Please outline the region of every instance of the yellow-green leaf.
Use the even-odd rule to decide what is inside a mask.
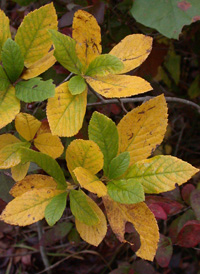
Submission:
[[[24,226],[29,225],[38,221],[44,218],[45,209],[48,204],[49,204],[53,197],[61,193],[62,193],[62,191],[50,189],[51,188],[43,188],[41,189],[34,189],[27,192],[26,192],[20,196],[17,197],[10,202],[2,213],[0,217],[0,219],[9,224],[14,225]]]
[[[68,86],[69,90],[73,96],[74,95],[80,94],[87,89],[87,85],[84,78],[82,76],[78,75],[74,76],[69,80]]]
[[[106,210],[108,219],[111,227],[113,231],[121,242],[127,242],[124,238],[125,230],[125,226],[127,222],[131,222],[138,233],[140,237],[140,241],[141,245],[139,249],[136,253],[136,255],[146,260],[154,261],[153,260],[156,253],[157,246],[159,239],[159,232],[157,223],[155,218],[153,214],[150,210],[145,203],[142,202],[137,204],[129,205],[121,204],[111,200],[108,196],[104,196],[103,200]]]
[[[11,37],[10,27],[9,24],[9,20],[8,18],[2,10],[0,10],[0,62],[1,60],[1,53],[3,45],[6,41],[7,39]]]
[[[73,171],[76,167],[82,167],[86,169],[93,174],[95,174],[99,172],[103,167],[103,155],[100,149],[97,144],[92,141],[88,140],[85,140],[77,139],[73,141],[72,141],[68,147],[67,146],[66,155],[67,167],[73,178],[75,178]]]
[[[23,179],[24,179],[24,178],[26,175],[28,171],[30,164],[30,162],[26,162],[28,163],[20,163],[17,165],[13,167],[11,167],[11,171],[12,177],[15,181],[19,181]]]
[[[54,56],[53,57],[54,51],[55,50],[52,50],[43,57],[31,65],[23,74],[21,78],[27,80],[38,76],[47,70],[55,64],[56,60]]]
[[[20,113],[16,116],[15,121],[15,127],[18,132],[22,137],[28,141],[32,140],[34,137],[36,133],[40,127],[42,123],[33,116],[27,113]]]
[[[47,54],[52,44],[52,42],[49,34],[47,29],[57,29],[57,18],[55,9],[52,3],[44,6],[39,9],[29,13],[24,19],[18,30],[16,35],[15,40],[19,45],[23,56],[25,61],[25,66],[30,67],[34,63],[43,57]]]
[[[101,197],[106,195],[107,193],[107,189],[105,185],[100,181],[98,177],[94,175],[89,171],[86,169],[82,167],[77,167],[73,171],[80,185],[87,190],[98,195],[98,197]]]
[[[8,88],[11,84],[8,78],[8,77],[5,72],[2,66],[0,66],[0,91],[4,91],[8,89]]]
[[[172,156],[167,156],[159,155],[161,156],[156,156],[150,159],[143,160],[138,162],[130,167],[126,174],[126,178],[132,178],[135,182],[139,182],[143,185],[145,193],[159,193],[172,190],[174,189],[176,184],[181,185],[189,180],[193,175],[199,171],[199,170],[188,163],[177,158]]]
[[[60,139],[58,136],[54,136],[50,133],[45,133],[38,135],[34,140],[34,144],[37,149],[43,153],[47,154],[53,158],[55,159],[59,157],[60,157],[63,152],[64,148]]]
[[[57,61],[68,70],[73,73],[78,74],[80,74],[82,69],[82,65],[76,54],[76,44],[75,40],[70,37],[59,32],[54,30],[50,30],[49,33],[51,34],[51,38],[53,42],[55,48],[54,55]]]
[[[13,86],[11,86],[11,87],[5,90],[0,92],[0,129],[2,128],[11,122],[19,112],[20,110],[20,102],[18,98],[16,98],[15,94],[15,90]]]
[[[121,75],[110,75],[106,76],[99,76],[91,77],[85,76],[87,82],[95,91],[99,93],[103,96],[107,98],[109,98],[118,97],[116,98],[126,97],[143,93],[152,90],[151,86],[148,82],[141,78],[137,76]]]
[[[82,126],[83,121],[86,109],[87,99],[87,90],[80,94],[73,96],[70,92],[68,88],[68,82],[65,82],[56,88],[56,92],[55,97],[48,99],[47,110],[47,116],[51,131],[53,135],[64,136],[68,137],[73,136],[78,133],[78,132]]]
[[[76,44],[76,52],[78,57],[84,66],[85,67],[87,67],[92,60],[96,58],[99,54],[101,54],[102,49],[101,46],[101,33],[100,28],[95,18],[90,14],[85,11],[81,10],[78,10],[74,15],[73,23],[72,28],[72,34],[73,40],[74,38],[77,43]]]
[[[167,105],[165,100],[164,95],[160,95],[144,103],[140,106],[127,113],[121,120],[117,126],[119,135],[119,153],[126,151],[130,152],[130,165],[138,161],[145,159],[151,155],[152,153],[163,140],[167,125]]]
[[[114,47],[110,52],[110,54],[117,56],[124,64],[124,68],[120,71],[120,74],[125,73],[129,71],[134,69],[144,62],[145,59],[147,58],[151,51],[152,47],[152,43],[153,39],[149,36],[146,36],[142,34],[133,34],[127,36]]]
[[[20,149],[23,147],[28,147],[31,145],[27,142],[17,142],[19,143],[14,143],[6,146],[1,149],[0,152],[0,167],[1,169],[5,169],[10,168],[19,164],[21,160]]]
[[[91,226],[92,225],[89,226],[81,222],[77,219],[75,217],[75,222],[77,230],[79,233],[82,239],[90,244],[95,245],[93,246],[98,246],[101,242],[105,236],[107,231],[107,224],[106,219],[102,211],[101,210],[93,200],[87,196],[87,199],[88,203],[93,210],[94,210],[98,217],[100,221],[98,224]]]
[[[45,175],[37,174],[33,174],[27,176],[23,179],[19,181],[14,185],[10,191],[10,193],[13,197],[17,197],[31,190],[36,189],[48,188],[52,189],[56,189],[57,185],[57,184],[53,178],[49,176]]]
[[[96,225],[100,222],[98,215],[96,213],[93,209],[88,202],[87,195],[81,190],[71,190],[70,193],[70,208],[72,212],[73,215],[81,222],[89,226]]]
[[[11,134],[7,133],[8,134],[4,134],[0,135],[0,150],[4,147],[8,145],[21,142],[18,138]]]

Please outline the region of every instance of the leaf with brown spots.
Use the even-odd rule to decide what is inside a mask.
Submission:
[[[10,202],[8,204],[5,209],[2,213],[0,217],[0,219],[9,224],[23,226],[29,225],[38,221],[44,218],[45,209],[48,204],[50,203],[54,196],[55,196],[63,192],[58,190],[47,188],[43,188],[41,189],[34,189],[27,192],[26,192],[20,196],[17,197]]]
[[[125,226],[128,221],[133,224],[136,230],[140,236],[140,240],[141,244],[140,249],[136,253],[136,255],[144,259],[148,260],[153,261],[154,257],[156,253],[157,246],[159,239],[159,233],[157,223],[153,214],[149,209],[145,203],[143,202],[131,205],[127,205],[118,203],[112,200],[108,196],[104,196],[103,200],[106,210],[108,219],[111,227],[113,231],[121,242],[127,242],[124,238],[125,230]]]
[[[163,95],[161,95],[144,103],[140,106],[134,109],[124,116],[119,123],[117,127],[119,135],[119,154],[127,150],[130,154],[130,165],[138,161],[145,159],[151,155],[151,154],[156,148],[163,140],[167,125],[167,106],[166,101]]]
[[[101,45],[101,33],[100,28],[95,18],[90,14],[85,11],[81,10],[78,10],[74,15],[73,23],[72,28],[72,35],[73,39],[77,42],[76,45],[76,52],[78,57],[82,63],[85,68],[89,65],[90,62],[94,59],[100,54],[102,50]]]
[[[10,193],[13,197],[17,197],[20,196],[26,192],[27,192],[34,189],[40,189],[45,188],[56,189],[57,185],[57,184],[52,177],[46,175],[34,174],[33,175],[29,175],[27,176],[23,179],[19,181],[14,185],[10,191]]]

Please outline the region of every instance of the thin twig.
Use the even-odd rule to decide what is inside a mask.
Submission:
[[[72,72],[58,85],[60,85],[65,82],[69,80],[73,74]]]
[[[98,93],[89,85],[88,84],[89,88],[89,92],[90,91],[102,102],[98,102],[104,104],[108,100],[106,100]]]
[[[168,102],[172,102],[184,104],[188,105],[197,109],[197,110],[200,115],[200,106],[197,104],[188,100],[175,97],[165,97],[166,101]],[[125,98],[121,99],[122,103],[140,102],[146,101],[151,99],[156,98],[153,96],[144,96],[146,97],[129,98]],[[87,107],[91,107],[96,106],[110,104],[119,104],[119,103],[118,99],[108,99],[100,102],[90,103],[87,104]]]
[[[44,266],[46,267],[44,268],[49,270],[45,271],[46,272],[49,274],[51,274],[52,273],[50,269],[50,266],[48,258],[46,252],[44,245],[41,242],[41,241],[43,234],[42,224],[41,221],[39,221],[37,222],[38,238],[40,242],[40,252]]]
[[[128,112],[124,105],[124,104],[120,98],[118,98],[118,100],[123,111],[127,114]]]
[[[174,154],[174,156],[177,156],[178,151],[181,141],[185,127],[185,124],[181,129],[178,139],[175,149]]]

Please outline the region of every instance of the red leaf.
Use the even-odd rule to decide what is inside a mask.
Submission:
[[[173,244],[176,243],[178,234],[184,225],[186,223],[190,220],[193,220],[195,218],[195,214],[194,214],[193,210],[189,209],[183,214],[174,220],[171,224],[169,228],[169,235],[171,239]]]
[[[198,220],[200,220],[200,190],[197,189],[193,191],[192,192],[190,196],[190,202],[191,206],[193,209]]]
[[[156,204],[163,208],[163,209],[167,215],[171,215],[179,213],[184,206],[181,204],[175,201],[165,197],[157,196],[149,196],[147,197],[146,198],[146,202],[149,207],[151,203],[152,204]]]
[[[165,220],[167,219],[167,215],[163,208],[159,205],[155,203],[155,204],[153,203],[148,205],[149,208],[153,213],[156,219],[161,219]]]
[[[160,233],[160,238],[159,242],[158,247],[155,258],[156,258],[157,263],[162,267],[166,267],[168,266],[171,259],[171,258],[173,251],[171,239],[161,234]]]
[[[179,233],[178,235],[177,244],[184,247],[195,247],[199,242],[200,244],[200,221],[194,220],[190,221],[188,221],[183,227]]]
[[[190,204],[190,196],[191,192],[195,189],[194,185],[190,184],[186,184],[185,187],[184,185],[181,192],[183,200],[188,204]]]

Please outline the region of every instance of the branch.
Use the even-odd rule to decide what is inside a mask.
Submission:
[[[166,101],[168,102],[172,102],[184,104],[188,105],[197,109],[197,110],[200,115],[200,106],[197,104],[188,100],[175,97],[165,97]],[[131,98],[126,98],[120,99],[122,103],[139,102],[143,102],[153,98],[155,98],[155,96],[147,96],[143,97]],[[87,104],[87,107],[91,107],[96,106],[110,104],[119,104],[119,100],[117,99],[108,99],[100,102],[90,103]]]

